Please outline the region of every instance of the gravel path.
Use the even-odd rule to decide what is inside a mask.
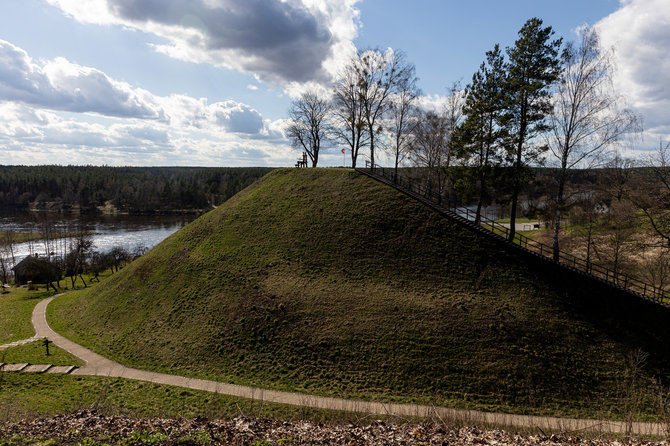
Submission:
[[[495,413],[411,404],[391,404],[316,396],[301,393],[278,391],[153,372],[130,368],[102,356],[65,338],[51,329],[46,320],[46,307],[57,295],[43,300],[36,305],[32,315],[32,322],[38,338],[46,337],[57,345],[87,363],[72,373],[78,375],[91,375],[124,378],[169,385],[276,403],[316,408],[380,415],[430,417],[446,420],[457,420],[471,424],[483,424],[547,429],[565,432],[575,432],[584,430],[613,433],[629,433],[637,435],[666,435],[666,428],[660,423],[634,423],[630,425],[623,422],[583,419],[576,419]]]

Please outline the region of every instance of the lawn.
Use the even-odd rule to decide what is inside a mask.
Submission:
[[[154,417],[191,418],[199,416],[214,419],[236,416],[248,416],[269,417],[288,420],[306,419],[318,422],[351,422],[360,421],[362,416],[358,414],[277,404],[152,383],[116,378],[6,372],[0,374],[0,422],[17,420],[39,416],[50,416],[68,413],[82,409],[94,409],[102,413],[145,418]],[[383,419],[388,417],[375,417]]]
[[[52,344],[49,345],[49,356],[46,355],[46,349],[42,341],[39,341],[28,344],[11,348],[4,350],[0,350],[0,362],[9,363],[49,364],[56,365],[70,365],[83,366],[84,362],[60,348]]]
[[[6,289],[7,293],[0,294],[0,345],[32,337],[34,332],[31,322],[31,318],[32,312],[36,304],[42,299],[56,294],[55,292],[45,290],[44,285],[38,285],[38,289],[34,290],[30,290],[27,286],[16,286]],[[93,287],[97,285],[98,281],[91,281],[91,276],[83,275],[89,287]],[[68,287],[71,285],[69,279],[60,282],[63,287],[61,291],[69,291]],[[99,276],[101,281],[112,274],[108,271],[106,271]],[[81,289],[84,287],[80,279],[75,284],[75,289]]]
[[[0,345],[32,337],[34,332],[31,322],[31,316],[34,306],[42,299],[54,294],[53,292],[48,292],[43,289],[32,291],[24,286],[8,288],[8,294],[0,294]]]

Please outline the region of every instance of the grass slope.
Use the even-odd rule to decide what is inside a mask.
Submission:
[[[0,362],[9,363],[49,364],[56,365],[70,365],[83,366],[85,363],[66,351],[52,344],[49,347],[49,356],[46,355],[46,350],[43,343],[38,341],[28,344],[14,347],[4,350],[0,350]]]
[[[2,422],[12,422],[39,417],[67,414],[83,409],[92,409],[108,415],[123,415],[140,418],[155,417],[203,417],[214,419],[244,415],[248,416],[269,417],[285,420],[308,419],[318,422],[356,421],[360,415],[262,402],[170,386],[116,378],[6,372],[0,374],[0,442],[3,446]],[[136,442],[127,444],[148,444]]]
[[[286,169],[275,171],[180,231],[95,289],[65,296],[54,301],[49,316],[52,326],[66,335],[128,365],[270,387],[374,399],[414,401],[508,411],[620,417],[632,395],[624,392],[635,381],[644,400],[640,406],[651,411],[652,378],[667,374],[666,314],[603,293],[597,286],[558,276],[533,260],[502,250],[498,245],[443,218],[431,210],[384,185],[349,170]],[[626,358],[639,347],[651,354],[641,367]]]

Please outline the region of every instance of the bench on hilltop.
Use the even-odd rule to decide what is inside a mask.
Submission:
[[[295,167],[299,168],[302,167],[307,167],[307,153],[305,152],[303,152],[301,158],[298,158],[297,163],[296,161]]]

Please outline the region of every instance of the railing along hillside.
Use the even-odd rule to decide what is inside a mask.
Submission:
[[[359,172],[383,182],[427,204],[446,215],[474,229],[498,240],[504,242],[517,249],[522,249],[545,259],[590,276],[617,288],[668,307],[670,307],[670,293],[659,287],[576,256],[560,252],[557,260],[553,258],[553,247],[537,241],[522,234],[515,232],[513,241],[508,240],[510,229],[481,214],[479,224],[475,223],[477,213],[461,205],[448,196],[434,192],[435,188],[428,187],[425,180],[421,178],[413,178],[403,169],[396,170],[375,165],[373,170],[368,164],[365,168],[356,168]]]

